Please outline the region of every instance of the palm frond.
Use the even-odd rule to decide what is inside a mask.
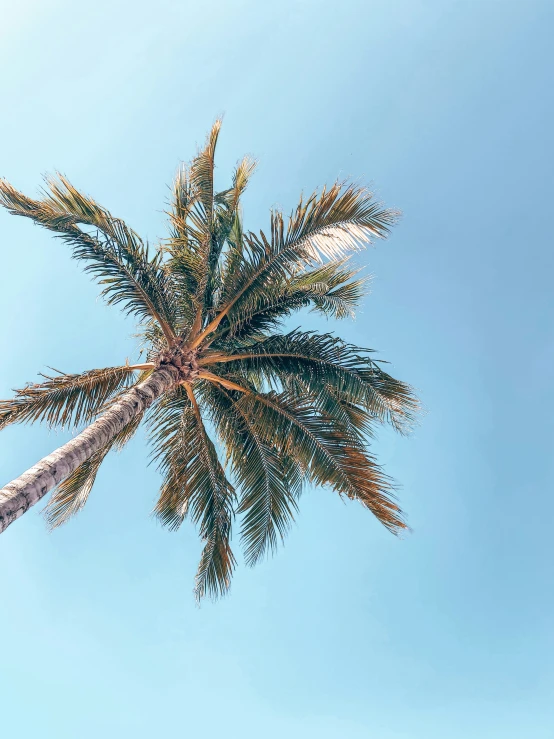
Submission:
[[[412,389],[407,385],[393,378],[382,370],[379,363],[372,359],[370,352],[348,344],[330,334],[321,334],[310,332],[295,331],[284,335],[275,335],[246,347],[242,353],[208,356],[200,362],[217,373],[219,364],[227,364],[229,373],[245,372],[265,378],[273,387],[277,381],[286,385],[289,379],[299,378],[316,392],[323,385],[330,386],[352,404],[360,406],[376,417],[392,424],[398,431],[409,431],[415,420],[419,405]]]
[[[237,394],[236,405],[251,417],[257,419],[257,427],[260,437],[265,443],[292,458],[311,483],[319,486],[328,485],[341,495],[358,500],[373,513],[382,524],[394,533],[405,527],[400,510],[394,500],[394,487],[357,436],[350,434],[347,427],[340,424],[337,420],[316,411],[309,399],[304,399],[287,392],[254,393],[245,387],[242,394]]]
[[[159,254],[150,259],[148,250],[136,233],[126,226],[122,220],[114,217],[92,199],[78,191],[63,175],[46,179],[46,189],[41,200],[33,200],[17,190],[4,180],[0,180],[0,203],[13,214],[30,218],[36,223],[52,231],[72,248],[72,258],[88,263],[84,270],[93,275],[105,287],[101,293],[109,304],[122,304],[126,313],[143,319],[156,318],[168,338],[172,336],[173,311],[165,272],[161,267]]]
[[[217,193],[215,197],[217,203],[225,205],[228,212],[233,215],[237,213],[241,198],[257,166],[257,161],[248,155],[238,162],[233,173],[232,183],[232,187],[227,190]]]
[[[16,395],[12,399],[0,401],[0,430],[13,423],[32,423],[37,421],[46,422],[49,426],[74,427],[91,421],[106,408],[106,403],[118,393],[132,385],[136,379],[136,372],[127,366],[91,370],[80,374],[68,374],[58,373],[52,376],[45,376],[44,382],[28,385],[22,389],[16,391]]]
[[[193,190],[190,180],[189,169],[186,164],[181,163],[178,169],[171,188],[170,209],[168,213],[174,233],[175,237],[185,240],[187,239],[189,231],[185,224],[192,208],[196,204],[197,195]]]
[[[242,255],[242,231],[240,203],[241,197],[256,167],[256,161],[247,156],[238,163],[233,174],[233,180],[231,189],[214,194],[214,223],[211,241],[211,247],[207,265],[209,276],[206,287],[205,298],[205,312],[204,319],[213,318],[220,300],[224,284],[226,270],[233,269],[233,264],[238,263]],[[221,257],[225,250],[225,256],[222,262]]]
[[[286,231],[283,230],[283,220],[281,214],[276,212],[273,218],[272,232],[274,242],[284,248],[294,245],[298,247],[303,243],[309,244],[313,260],[339,258],[370,241],[372,237],[385,238],[398,217],[398,212],[383,207],[366,188],[350,183],[336,182],[330,189],[324,188],[320,193],[315,192],[304,202],[302,196],[296,209],[289,219]]]
[[[165,396],[149,410],[148,421],[151,442],[153,447],[152,457],[163,477],[163,482],[158,500],[154,509],[154,513],[160,522],[171,530],[177,530],[187,515],[192,491],[186,477],[181,476],[180,471],[186,469],[188,459],[192,457],[194,452],[194,430],[196,426],[196,420],[191,403],[183,386],[178,386],[174,392]]]
[[[204,383],[202,397],[210,409],[210,417],[227,452],[232,474],[240,490],[240,504],[238,512],[244,514],[241,530],[247,564],[254,565],[268,552],[275,552],[279,539],[284,540],[297,510],[297,501],[302,489],[302,477],[301,470],[291,457],[266,442],[258,431],[256,418],[251,416],[235,402],[232,392],[221,385]]]
[[[363,406],[352,401],[348,393],[342,392],[326,382],[317,383],[307,382],[298,376],[286,375],[280,379],[280,387],[311,404],[316,412],[334,421],[346,429],[347,433],[361,443],[365,444],[366,440],[375,436],[375,426],[383,421],[375,414],[369,411]]]
[[[301,308],[309,307],[329,318],[341,319],[354,316],[355,310],[363,296],[367,294],[368,277],[354,279],[360,270],[346,267],[348,259],[331,262],[311,270],[302,271],[295,277],[272,280],[265,290],[252,297],[248,312],[236,309],[231,309],[210,341],[211,345],[217,347],[228,336],[244,341],[253,338],[260,339],[266,333],[277,328],[285,318]]]
[[[233,487],[227,479],[217,455],[216,449],[205,428],[197,401],[190,387],[181,387],[174,394],[162,400],[153,411],[151,419],[152,436],[154,444],[154,456],[164,477],[164,481],[155,512],[162,523],[174,529],[178,527],[186,515],[190,514],[194,523],[199,525],[200,533],[205,543],[196,577],[196,594],[199,599],[208,594],[216,598],[228,590],[235,563],[235,559],[230,546],[231,526],[236,496]]]
[[[262,231],[258,236],[252,233],[244,236],[245,246],[245,258],[234,276],[229,275],[222,294],[221,309],[213,320],[196,339],[195,346],[200,345],[219,325],[233,308],[235,312],[247,314],[251,308],[252,302],[258,300],[260,294],[270,290],[274,281],[293,278],[308,265],[327,260],[341,259],[353,250],[371,241],[372,237],[386,237],[398,214],[375,201],[372,194],[365,189],[349,184],[336,183],[333,187],[311,195],[305,203],[302,199],[290,218],[286,228],[281,212],[272,212],[270,240]]]
[[[394,501],[394,486],[361,443],[334,419],[315,413],[310,403],[286,393],[270,393],[244,397],[237,402],[246,405],[252,403],[252,412],[257,413],[264,419],[263,428],[267,429],[267,441],[274,444],[285,443],[285,449],[300,465],[305,467],[311,483],[319,486],[328,485],[341,495],[358,500],[374,514],[381,523],[394,533],[405,527],[398,507]]]
[[[200,329],[206,319],[212,317],[222,289],[222,252],[226,249],[224,262],[227,268],[236,255],[242,241],[239,209],[240,199],[255,168],[255,161],[247,156],[238,163],[233,174],[232,188],[216,193],[214,189],[215,152],[221,121],[217,120],[214,125],[204,146],[188,166],[181,167],[174,182],[169,214],[172,226],[172,236],[165,242],[164,251],[170,255],[166,268],[177,296],[176,309],[179,315],[179,332],[183,337],[192,334]]]
[[[197,194],[198,200],[202,205],[207,223],[210,223],[213,216],[214,198],[214,180],[215,152],[219,135],[221,128],[222,119],[216,119],[208,135],[205,145],[192,160],[190,167],[190,179],[193,192]]]
[[[166,241],[165,250],[171,255],[166,269],[179,295],[178,305],[183,308],[185,320],[181,322],[180,331],[183,335],[200,327],[204,313],[211,303],[211,297],[217,287],[219,269],[218,260],[226,237],[216,200],[214,185],[215,152],[221,124],[219,118],[213,125],[205,145],[197,154],[189,165],[180,168],[174,183],[170,214],[173,231],[172,237]]]
[[[139,339],[139,351],[141,355],[146,354],[146,361],[155,361],[168,347],[166,338],[158,323],[154,320],[150,320],[145,322],[139,327],[139,331],[134,334],[134,338]]]

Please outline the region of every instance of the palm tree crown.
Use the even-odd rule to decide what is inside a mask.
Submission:
[[[103,287],[104,298],[138,319],[147,351],[146,362],[67,375],[56,374],[18,391],[11,400],[0,401],[0,429],[11,423],[42,421],[52,426],[79,426],[92,423],[128,392],[161,368],[171,366],[177,378],[172,387],[139,413],[56,487],[44,513],[51,527],[59,526],[84,506],[102,461],[111,448],[122,449],[144,419],[148,425],[155,459],[164,478],[154,512],[163,524],[175,530],[188,515],[197,524],[204,546],[196,578],[196,596],[223,594],[228,588],[236,560],[231,549],[231,526],[236,515],[241,515],[241,536],[247,564],[254,564],[283,539],[293,520],[304,485],[328,485],[341,496],[360,501],[393,533],[405,526],[393,496],[394,487],[368,450],[368,441],[378,423],[388,423],[402,433],[411,427],[418,403],[410,387],[388,375],[370,351],[346,343],[330,333],[298,330],[284,332],[283,320],[305,306],[336,320],[351,316],[365,292],[365,281],[349,262],[350,254],[374,238],[385,238],[397,214],[381,206],[365,188],[341,182],[301,200],[288,219],[273,210],[268,232],[254,233],[243,229],[240,201],[256,163],[245,157],[235,168],[230,189],[217,193],[214,188],[214,156],[221,123],[216,121],[205,144],[189,165],[181,167],[171,189],[168,239],[151,251],[135,232],[60,175],[48,179],[40,199],[29,199],[5,181],[0,181],[0,203],[12,213],[28,217],[61,238]]]

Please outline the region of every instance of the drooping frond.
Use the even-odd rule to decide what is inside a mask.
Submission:
[[[154,510],[155,514],[162,524],[172,530],[178,529],[188,512],[192,490],[185,477],[180,477],[179,470],[186,468],[187,461],[192,455],[196,422],[194,411],[184,387],[180,385],[174,392],[162,398],[149,413],[148,422],[150,429],[150,439],[153,446],[152,459],[156,462],[164,481]]]
[[[173,310],[165,274],[161,266],[159,255],[150,258],[147,248],[136,233],[126,226],[122,220],[114,217],[92,199],[78,191],[65,177],[59,175],[54,178],[47,178],[44,196],[41,200],[33,200],[17,190],[4,180],[0,180],[0,203],[13,214],[28,217],[38,224],[52,231],[71,247],[73,258],[88,263],[84,270],[94,275],[104,287],[102,294],[109,304],[122,304],[126,313],[137,316],[141,319],[155,318],[168,338],[172,336]]]
[[[218,383],[203,383],[202,397],[210,410],[210,417],[226,450],[232,473],[240,491],[240,504],[238,512],[244,514],[241,533],[244,544],[247,564],[254,565],[268,551],[275,551],[279,540],[283,540],[293,521],[302,487],[302,476],[300,468],[288,454],[267,443],[258,429],[257,419],[237,404],[232,392]]]
[[[231,525],[235,501],[235,491],[226,477],[215,448],[205,428],[197,401],[190,387],[181,387],[173,394],[163,399],[153,411],[151,421],[154,446],[154,458],[158,461],[164,480],[155,512],[160,521],[171,528],[177,528],[188,513],[195,524],[199,525],[200,533],[205,543],[196,578],[196,594],[199,599],[206,594],[216,597],[225,593],[229,587],[235,559],[230,546]]]
[[[311,404],[315,411],[333,420],[346,429],[347,434],[365,444],[367,439],[374,437],[377,423],[381,423],[381,419],[361,404],[353,402],[348,393],[340,391],[335,387],[324,382],[319,383],[307,382],[298,377],[287,375],[280,384],[289,392],[305,400]]]
[[[95,481],[98,472],[103,461],[111,449],[121,450],[135,434],[143,418],[143,414],[139,414],[111,441],[84,462],[65,480],[55,489],[48,504],[43,510],[43,514],[50,529],[54,529],[65,523],[82,509],[86,503]]]
[[[316,393],[324,385],[330,386],[351,404],[359,405],[378,418],[390,423],[400,431],[410,429],[418,409],[418,403],[411,388],[387,374],[368,352],[344,342],[330,334],[322,334],[294,331],[284,335],[275,335],[246,347],[235,354],[208,356],[202,363],[217,372],[219,366],[228,364],[228,372],[245,372],[265,378],[272,386],[277,382],[286,385],[297,377]]]
[[[374,514],[383,525],[394,533],[405,527],[398,507],[393,498],[393,486],[361,443],[334,419],[315,412],[311,403],[288,393],[270,393],[251,396],[246,394],[238,403],[247,407],[252,404],[251,412],[260,416],[259,428],[266,429],[266,441],[275,444],[285,444],[285,450],[307,471],[309,480],[316,485],[328,485],[341,495],[358,500]]]
[[[29,384],[21,390],[17,390],[14,398],[0,401],[0,430],[13,423],[21,423],[41,421],[45,422],[50,426],[74,427],[92,421],[105,407],[107,402],[122,390],[131,386],[135,381],[137,373],[127,366],[91,370],[80,374],[68,374],[58,373],[50,377],[46,376],[43,382],[35,384]]]
[[[394,487],[370,454],[359,437],[349,432],[348,427],[336,419],[317,411],[310,400],[289,392],[258,393],[249,389],[245,382],[241,393],[236,392],[236,404],[243,412],[256,419],[256,424],[260,437],[267,444],[293,459],[311,483],[318,486],[327,485],[341,495],[358,500],[366,507],[394,534],[405,527],[398,507],[394,500]]]

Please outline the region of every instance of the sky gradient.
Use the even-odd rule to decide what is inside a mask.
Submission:
[[[122,454],[107,457],[85,510],[71,523],[51,535],[35,510],[0,537],[0,703],[4,736],[16,739],[106,739],[184,736],[290,739],[550,739],[554,734],[553,423],[554,305],[552,298],[553,101],[551,76],[554,5],[548,0],[429,0],[230,2],[11,2],[0,0],[1,175],[32,195],[43,173],[58,169],[152,242],[163,236],[166,192],[178,162],[191,157],[217,115],[224,114],[216,177],[223,188],[238,157],[251,152],[261,163],[244,201],[247,227],[266,227],[271,205],[292,209],[300,192],[347,175],[373,183],[383,201],[404,211],[391,239],[363,255],[375,281],[357,321],[332,326],[345,339],[377,349],[396,375],[416,386],[427,413],[408,440],[384,431],[374,449],[401,487],[400,498],[413,532],[398,541],[357,505],[344,505],[328,491],[308,491],[285,548],[254,570],[239,566],[229,598],[197,607],[191,593],[200,545],[190,523],[171,535],[149,517],[159,482],[140,434]],[[99,289],[49,234],[2,211],[0,218],[0,352],[0,398],[52,366],[71,373],[122,362],[134,353],[133,324],[98,300]],[[5,484],[69,437],[40,427],[13,427],[0,434],[0,484]],[[303,328],[326,325],[303,315]]]

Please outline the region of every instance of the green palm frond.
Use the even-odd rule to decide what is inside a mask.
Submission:
[[[384,372],[376,361],[372,359],[369,352],[348,344],[330,334],[319,334],[311,332],[294,331],[284,335],[275,335],[246,347],[244,351],[233,354],[208,357],[202,363],[217,373],[220,365],[228,364],[227,372],[246,372],[265,378],[273,387],[277,381],[286,385],[289,379],[299,378],[316,391],[324,384],[333,388],[352,404],[359,405],[375,416],[391,424],[400,431],[409,429],[413,423],[419,406],[412,389]]]
[[[361,270],[356,268],[346,268],[348,259],[331,262],[313,270],[307,271],[292,279],[289,290],[293,294],[297,291],[299,295],[304,292],[313,306],[313,310],[321,313],[327,317],[336,319],[353,318],[361,300],[368,292],[369,275],[354,280]]]
[[[242,242],[242,232],[240,210],[240,199],[255,168],[255,160],[245,156],[235,167],[231,188],[220,192],[214,191],[214,157],[221,121],[217,120],[213,126],[206,143],[189,165],[180,168],[174,182],[169,214],[172,226],[171,237],[165,241],[164,251],[169,254],[166,270],[176,295],[177,322],[180,335],[187,336],[203,327],[204,321],[212,318],[223,287],[223,274],[239,259]]]
[[[162,398],[148,413],[148,422],[151,442],[153,447],[152,458],[162,475],[163,481],[158,500],[154,509],[155,514],[162,524],[172,530],[177,530],[187,516],[192,490],[186,479],[180,476],[180,470],[186,468],[187,461],[192,455],[196,422],[194,411],[184,387],[179,386],[173,393]]]
[[[192,189],[196,197],[196,204],[190,218],[196,217],[196,226],[202,235],[199,244],[200,265],[201,273],[198,281],[199,287],[196,297],[198,302],[196,325],[200,327],[204,313],[210,306],[213,293],[217,286],[219,274],[219,258],[226,234],[221,232],[224,230],[215,200],[214,181],[215,153],[221,125],[221,120],[217,118],[207,138],[204,148],[199,151],[190,164],[190,180]]]
[[[359,501],[366,507],[394,534],[405,527],[400,511],[394,499],[394,486],[375,461],[357,435],[349,433],[348,427],[342,424],[336,419],[317,412],[310,400],[289,392],[256,393],[248,389],[245,384],[243,393],[236,391],[236,404],[243,412],[256,419],[257,427],[260,437],[265,443],[292,458],[311,483],[317,486],[328,485],[339,494]]]
[[[247,564],[254,565],[269,551],[275,551],[279,540],[284,540],[297,510],[297,501],[302,489],[302,475],[299,467],[290,456],[267,443],[259,432],[257,420],[237,404],[232,392],[220,385],[204,383],[201,397],[210,409],[210,418],[227,452],[232,474],[241,494],[238,512],[244,514],[241,533],[244,544]]]
[[[165,250],[171,255],[166,269],[179,295],[179,303],[184,316],[180,326],[180,333],[184,333],[200,323],[217,281],[219,255],[227,234],[219,234],[221,227],[214,186],[214,157],[221,124],[221,120],[216,120],[204,146],[188,166],[181,166],[175,179],[169,213],[173,231],[171,238],[166,241]]]
[[[216,597],[225,593],[230,585],[230,580],[235,564],[235,559],[230,546],[231,526],[236,498],[234,489],[227,479],[214,445],[205,428],[197,401],[190,387],[180,387],[170,396],[163,399],[152,412],[150,421],[155,458],[165,479],[154,511],[161,522],[173,529],[178,527],[186,515],[190,514],[193,522],[199,526],[201,536],[205,543],[196,578],[196,594],[199,599],[206,594]]]
[[[328,189],[324,187],[320,193],[315,192],[304,202],[302,198],[289,220],[285,231],[281,213],[274,213],[272,228],[273,240],[283,248],[307,242],[312,250],[312,259],[317,260],[321,258],[336,259],[366,243],[373,237],[385,238],[398,217],[398,212],[382,206],[368,189],[351,183],[337,182]]]
[[[357,438],[348,433],[347,427],[341,427],[337,420],[315,412],[311,402],[285,392],[246,396],[238,402],[247,407],[251,403],[251,411],[265,420],[259,426],[266,429],[267,443],[284,444],[286,452],[296,459],[298,464],[306,469],[310,483],[319,486],[328,485],[340,495],[359,501],[373,513],[381,523],[394,533],[405,527],[399,509],[394,500],[394,486]]]
[[[256,167],[256,161],[250,157],[246,156],[237,165],[233,174],[232,187],[228,190],[214,194],[214,226],[212,232],[212,243],[208,261],[209,278],[207,284],[205,298],[205,313],[206,317],[212,318],[216,306],[220,300],[225,281],[225,271],[232,268],[234,260],[240,259],[242,252],[242,232],[240,202],[241,198]],[[226,249],[225,258],[222,263],[221,256]]]
[[[153,318],[157,320],[167,336],[171,337],[174,315],[165,273],[160,264],[160,258],[158,254],[151,258],[147,248],[135,232],[128,228],[121,219],[116,218],[90,198],[81,193],[61,174],[54,178],[47,178],[43,200],[33,200],[17,190],[4,180],[0,180],[0,203],[13,214],[28,217],[38,224],[54,232],[71,247],[73,258],[87,263],[85,270],[93,275],[105,287],[101,293],[110,305],[123,304],[126,313],[142,319]]]
[[[285,376],[280,384],[286,391],[304,399],[311,404],[315,411],[335,421],[346,429],[347,433],[363,443],[369,438],[374,438],[377,424],[383,423],[380,418],[363,406],[352,401],[348,393],[342,392],[335,387],[324,382],[319,383],[307,382],[298,377],[292,376]]]
[[[346,267],[348,259],[331,262],[313,269],[304,271],[292,278],[276,279],[266,286],[265,290],[252,296],[247,314],[235,308],[231,309],[221,324],[211,341],[214,347],[225,346],[226,336],[243,341],[254,338],[259,338],[280,326],[281,322],[292,313],[302,308],[309,307],[329,318],[341,319],[355,316],[355,310],[363,296],[367,294],[368,277],[354,279],[360,270]]]
[[[139,414],[111,441],[84,462],[65,480],[56,488],[43,512],[48,527],[52,530],[62,525],[82,510],[87,501],[102,463],[111,449],[121,450],[135,434],[143,418],[143,414]]]
[[[17,391],[14,398],[7,400],[0,400],[0,430],[13,423],[46,422],[49,426],[74,427],[90,422],[105,409],[107,402],[120,392],[135,383],[137,373],[127,366],[91,370],[80,374],[67,374],[59,373],[51,377],[46,376],[43,382],[29,385]]]
[[[242,218],[240,206],[242,196],[257,166],[256,160],[249,156],[245,156],[237,165],[233,173],[232,188],[215,194],[215,201],[217,205],[218,226],[220,246],[218,255],[222,253],[223,247],[227,247],[224,263],[220,268],[222,274],[222,284],[225,280],[225,275],[233,271],[233,266],[239,263],[242,257]]]
[[[244,235],[244,259],[235,275],[230,275],[222,293],[221,309],[213,320],[197,338],[195,344],[199,345],[221,322],[233,310],[239,314],[247,315],[255,301],[259,300],[260,294],[268,293],[269,301],[274,280],[291,279],[308,266],[321,261],[341,259],[353,250],[361,247],[375,237],[385,237],[397,218],[397,212],[381,206],[366,189],[350,184],[337,183],[332,187],[313,194],[305,202],[301,199],[299,204],[289,219],[287,228],[281,212],[273,212],[271,218],[271,239],[262,232],[258,236],[250,232]]]

